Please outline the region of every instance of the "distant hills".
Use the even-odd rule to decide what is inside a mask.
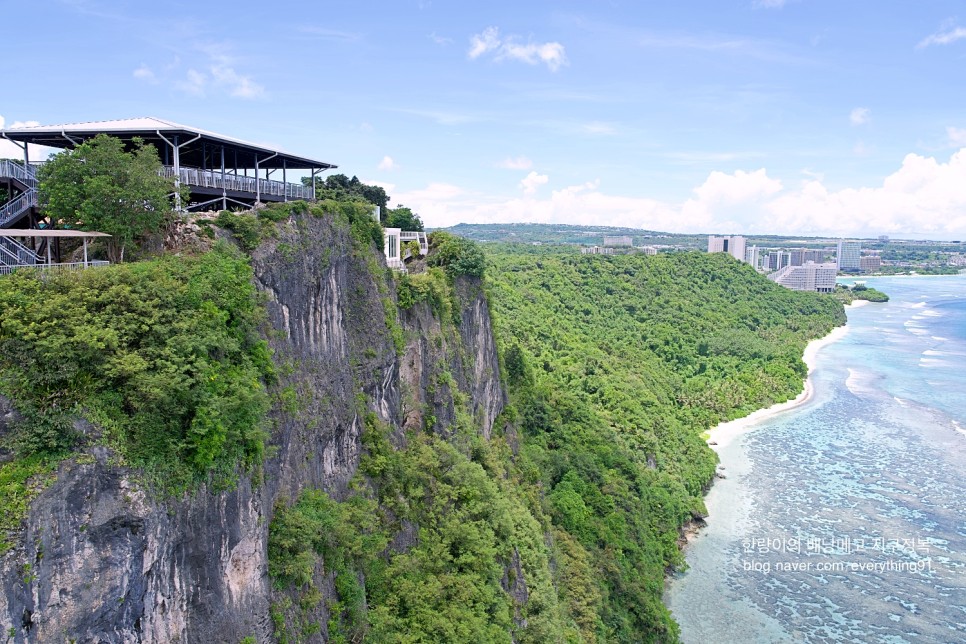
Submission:
[[[470,224],[463,223],[444,229],[454,234],[478,241],[506,243],[601,245],[605,235],[630,235],[635,246],[651,245],[672,247],[683,250],[696,249],[707,250],[708,234],[682,234],[623,227],[528,223]],[[757,245],[761,247],[793,247],[822,248],[836,244],[839,238],[824,237],[766,235],[745,235],[748,246]],[[937,242],[917,240],[898,240],[860,239],[863,243],[863,248],[884,250],[890,247],[914,248],[924,251],[929,250],[946,252],[962,250],[962,242]],[[732,231],[718,231],[710,234],[727,234]]]

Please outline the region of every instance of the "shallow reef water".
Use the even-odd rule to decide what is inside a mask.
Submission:
[[[670,579],[665,598],[680,626],[683,642],[812,642],[941,643],[966,641],[966,356],[966,275],[948,277],[870,278],[868,284],[891,295],[890,302],[849,309],[848,334],[820,350],[812,377],[815,394],[807,404],[763,421],[719,450],[726,478],[718,481],[708,495],[709,525],[687,547],[688,570]]]

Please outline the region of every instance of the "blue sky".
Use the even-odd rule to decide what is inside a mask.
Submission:
[[[37,1],[5,4],[0,49],[11,75],[0,98],[0,119],[8,126],[156,116],[337,163],[340,171],[387,187],[395,202],[414,207],[429,225],[517,221],[623,225],[671,231],[966,238],[966,34],[966,5],[960,0],[758,0],[550,2],[403,0],[396,2],[111,2],[99,0]]]

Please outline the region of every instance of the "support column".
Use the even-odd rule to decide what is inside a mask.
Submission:
[[[255,172],[256,194],[256,205],[260,200],[260,186],[259,165],[259,161],[256,154],[255,159]]]
[[[83,237],[83,261],[85,270],[88,266],[88,241],[87,237]]]
[[[288,202],[288,188],[286,170],[286,162],[287,160],[283,158],[283,169],[282,167],[283,173],[283,201]]]
[[[222,200],[222,209],[227,211],[227,201],[226,184],[225,155],[224,144],[221,147],[221,174],[223,195]]]
[[[181,188],[180,173],[180,154],[179,137],[176,133],[173,138],[174,139],[173,150],[173,155],[175,179],[175,201],[176,211],[181,212],[182,208],[180,188]]]

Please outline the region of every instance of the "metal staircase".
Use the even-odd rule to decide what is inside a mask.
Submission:
[[[4,180],[15,192],[14,197],[0,207],[0,228],[9,228],[18,222],[34,208],[38,205],[38,182],[35,168],[9,160],[0,160],[0,180]],[[13,239],[8,237],[0,237],[0,273],[7,272],[2,269],[13,267],[30,266],[44,263],[43,259],[34,251]]]
[[[21,193],[14,198],[0,207],[0,228],[7,228],[11,227],[38,205],[38,182],[35,167],[21,164],[8,160],[0,160],[0,179],[6,179]]]
[[[9,267],[18,266],[31,266],[43,263],[45,262],[37,253],[13,239],[8,237],[0,237],[0,267],[5,266]]]

